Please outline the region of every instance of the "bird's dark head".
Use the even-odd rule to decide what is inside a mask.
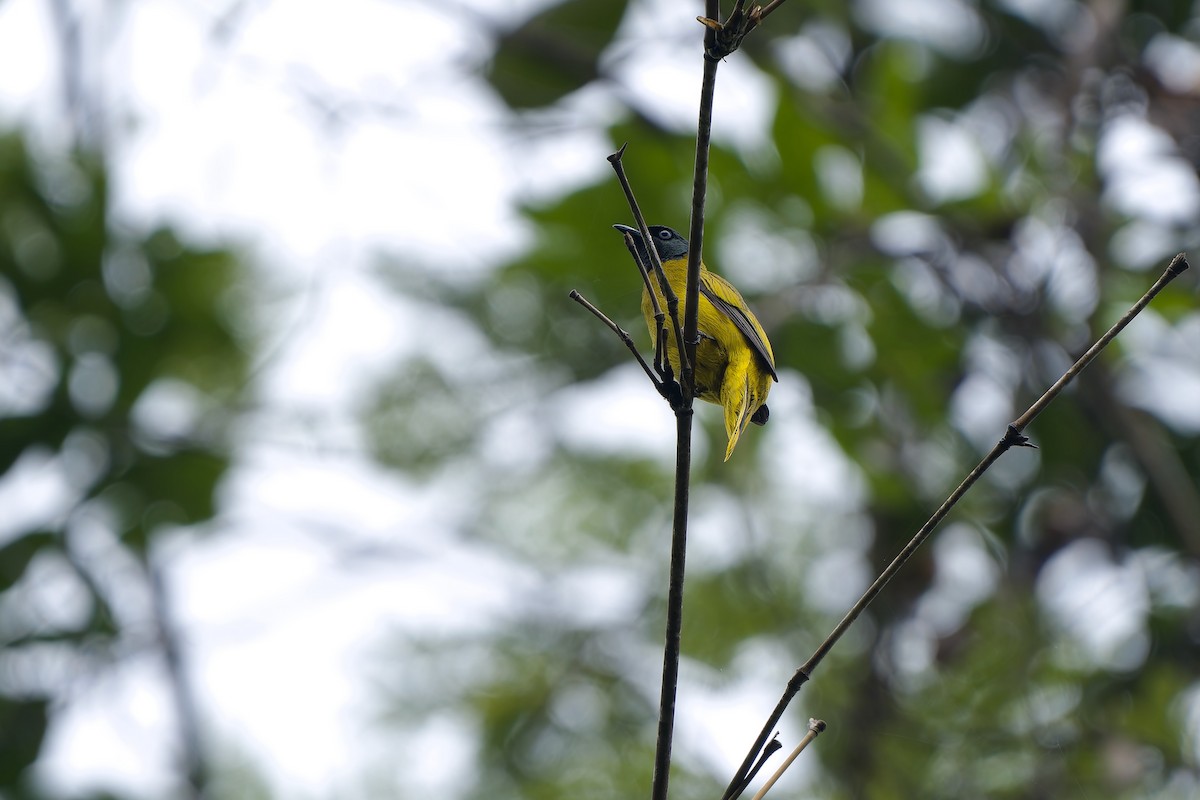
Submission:
[[[685,257],[688,251],[688,242],[682,235],[669,227],[657,225],[649,225],[649,231],[660,259],[664,262]],[[614,224],[614,228],[624,233],[628,232],[632,236],[639,253],[649,266],[648,256],[640,232],[635,228],[621,224]]]

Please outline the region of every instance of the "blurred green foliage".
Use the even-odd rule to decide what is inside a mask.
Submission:
[[[1114,175],[1123,158],[1136,171],[1136,147],[1102,160],[1124,122],[1161,130],[1187,187],[1200,159],[1194,132],[1200,103],[1151,55],[1167,43],[1200,57],[1191,3],[1134,3],[1104,12],[1085,4],[946,3],[926,4],[927,19],[907,19],[902,4],[787,3],[729,59],[749,61],[775,92],[768,144],[759,151],[718,138],[712,154],[705,261],[740,282],[771,335],[784,380],[773,396],[771,421],[723,468],[710,448],[695,468],[695,554],[685,614],[682,716],[672,789],[677,796],[717,797],[729,775],[716,765],[688,705],[746,687],[774,695],[865,585],[1026,406],[1151,283],[1176,250],[1196,245],[1195,196],[1158,215],[1125,205]],[[1137,323],[1157,329],[1158,343],[1117,344],[1028,431],[1041,449],[1010,453],[956,511],[954,528],[938,535],[816,673],[785,720],[784,740],[798,738],[810,713],[832,726],[808,754],[807,796],[830,798],[1184,798],[1200,792],[1197,743],[1200,519],[1196,426],[1140,391],[1151,353],[1191,380],[1198,374],[1194,277],[1184,276]],[[439,712],[468,720],[479,737],[471,774],[462,779],[467,797],[615,797],[648,792],[669,523],[670,454],[601,454],[564,432],[562,407],[581,385],[602,395],[629,358],[613,335],[565,298],[575,287],[646,344],[636,309],[640,286],[609,223],[628,219],[620,189],[610,177],[524,211],[538,237],[529,252],[467,288],[410,264],[392,266],[428,302],[461,312],[509,369],[489,377],[432,363],[406,365],[371,416],[382,460],[419,481],[457,480],[475,487],[460,526],[468,540],[528,564],[541,587],[476,636],[431,637],[388,684],[399,717],[415,727]],[[622,85],[615,63],[691,31],[700,61],[698,7],[678,9],[678,29],[626,26],[605,0],[573,0],[547,8],[497,40],[490,80],[522,136],[554,124],[553,104],[575,89],[613,84],[629,112],[608,129],[651,221],[686,228],[694,134],[655,122],[653,88]],[[577,67],[564,71],[559,47],[530,47],[534,31],[564,47],[578,41],[565,22],[586,19],[590,25]],[[719,415],[699,409],[700,435],[720,440]],[[396,391],[415,373],[437,399]],[[605,591],[590,581],[596,571],[624,576]],[[721,71],[717,96],[743,89]],[[748,745],[757,730],[734,731]]]
[[[0,544],[0,797],[41,797],[27,770],[39,755],[53,707],[71,688],[51,680],[55,673],[85,674],[128,656],[159,648],[149,609],[155,538],[179,526],[205,522],[214,515],[214,493],[229,464],[227,434],[246,375],[246,356],[223,309],[243,270],[237,255],[227,250],[193,248],[167,228],[144,234],[125,229],[109,216],[105,166],[93,155],[33,157],[20,134],[0,135],[0,446],[0,485],[19,514],[5,515]],[[37,502],[50,494],[53,508]]]
[[[626,0],[600,3],[589,0],[568,0],[555,4],[512,29],[499,34],[489,74],[492,85],[512,108],[534,108],[550,104],[600,77],[599,58],[624,14],[627,4]]]

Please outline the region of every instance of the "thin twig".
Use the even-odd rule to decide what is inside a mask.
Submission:
[[[1013,446],[1032,446],[1022,432],[1033,420],[1112,339],[1171,281],[1188,268],[1186,255],[1178,254],[1155,284],[1023,414],[1008,427],[1003,437],[950,495],[864,593],[805,663],[792,675],[785,690],[723,796],[723,800],[732,800],[741,794],[745,775],[777,724],[787,706],[830,650],[923,543],[963,496],[998,458]]]
[[[743,791],[747,788],[770,757],[776,752],[782,748],[782,744],[778,741],[778,732],[775,737],[770,740],[763,749],[756,764],[746,777],[743,783],[741,791]]]
[[[802,752],[818,735],[826,730],[827,724],[822,720],[810,718],[807,733],[772,776],[754,796],[752,800],[761,800]]]
[[[607,157],[623,190],[651,263],[643,265],[630,235],[626,233],[626,242],[642,275],[654,309],[656,318],[661,329],[661,312],[656,295],[649,283],[648,271],[654,271],[672,324],[672,329],[681,358],[681,372],[687,372],[691,355],[685,355],[684,340],[679,316],[678,299],[667,279],[647,224],[638,204],[623,166],[622,157],[629,143],[625,143],[619,150]],[[660,337],[656,337],[656,348],[661,346]]]
[[[1146,294],[1127,311],[1125,315],[1102,336],[1020,417],[1011,425],[1020,433],[1104,347],[1123,330],[1168,283],[1188,268],[1186,254],[1180,253],[1173,258],[1167,269]]]
[[[665,329],[665,316],[653,287],[650,271],[654,268],[644,263],[639,253],[635,242],[630,232],[624,231],[624,243],[633,257],[636,264],[652,308],[657,329]],[[659,275],[665,277],[661,271],[661,262],[659,262]]]
[[[629,333],[624,330],[577,291],[573,289],[569,292],[569,297],[581,305],[595,316],[619,337],[629,350],[660,393],[666,396],[666,391],[662,382],[642,357]]]
[[[667,352],[667,337],[674,334],[678,346],[682,336],[678,323],[678,299],[666,280],[665,273],[661,267],[661,260],[655,262],[654,270],[663,295],[672,311],[672,325],[669,334],[664,313],[658,300],[658,294],[654,291],[650,274],[651,267],[644,263],[632,235],[625,230],[624,242],[637,267],[653,312],[654,350],[654,367],[665,388],[665,384],[676,382]]]

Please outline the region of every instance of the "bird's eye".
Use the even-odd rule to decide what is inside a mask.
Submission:
[[[664,230],[659,232],[660,238],[664,240],[669,240],[671,237],[671,231]]]

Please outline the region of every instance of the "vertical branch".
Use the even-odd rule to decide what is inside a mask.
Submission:
[[[698,339],[698,303],[700,266],[702,262],[705,209],[711,138],[713,100],[719,59],[712,54],[717,42],[717,29],[706,23],[704,38],[703,73],[699,106],[690,222],[688,238],[689,245],[683,329],[688,365],[694,364]],[[705,0],[706,20],[719,21],[719,0]],[[693,374],[689,371],[682,376],[685,396],[691,398],[693,392]]]
[[[713,100],[718,59],[709,56],[715,41],[715,30],[706,27],[704,69],[700,103],[694,173],[692,210],[689,233],[689,251],[684,305],[683,346],[680,357],[682,401],[677,410],[677,451],[672,543],[670,562],[664,656],[652,791],[652,800],[667,800],[681,649],[681,638],[690,483],[695,359],[699,340],[698,327],[699,279],[703,240],[704,205],[706,195]],[[718,19],[719,0],[705,0],[708,19]]]
[[[702,258],[705,209],[712,121],[712,110],[718,61],[705,52],[701,92],[694,172],[692,205],[688,240],[689,246],[683,330],[689,365],[694,364],[699,339],[698,328],[698,302],[700,269]],[[683,377],[685,384],[685,394],[690,397],[693,393],[693,375],[689,370]],[[710,28],[705,38],[713,34]]]
[[[652,792],[652,800],[666,800],[669,781],[681,648],[682,615],[689,501],[693,411],[690,396],[685,390],[686,406],[676,410],[677,424],[677,447],[675,492],[669,577],[666,629]]]

